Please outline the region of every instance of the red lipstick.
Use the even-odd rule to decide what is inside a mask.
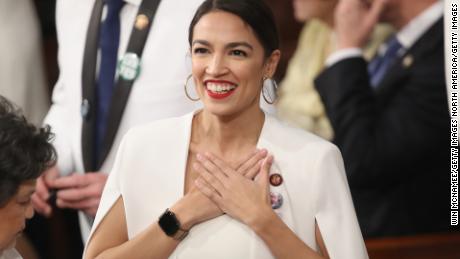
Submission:
[[[229,81],[223,80],[205,80],[204,84],[206,89],[207,94],[212,98],[215,99],[223,99],[233,94],[237,86],[235,83]],[[220,93],[214,92],[208,89],[207,86],[208,83],[211,83],[221,85],[225,85],[223,84],[235,86],[233,89],[226,91]]]

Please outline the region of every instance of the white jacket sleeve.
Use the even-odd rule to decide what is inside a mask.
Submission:
[[[315,167],[315,176],[313,193],[315,204],[315,217],[322,236],[330,257],[331,258],[356,259],[363,259],[368,258],[366,249],[357,219],[345,173],[343,162],[340,152],[335,146],[328,145],[328,149],[322,154]]]

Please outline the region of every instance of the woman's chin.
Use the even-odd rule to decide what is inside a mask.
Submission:
[[[223,117],[232,116],[230,115],[235,114],[234,107],[231,107],[227,105],[218,104],[220,105],[211,104],[209,105],[204,105],[204,109],[203,110],[210,114],[215,115],[213,116]]]

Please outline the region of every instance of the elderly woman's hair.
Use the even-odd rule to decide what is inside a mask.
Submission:
[[[264,2],[263,0],[206,0],[197,10],[191,22],[189,29],[189,44],[192,45],[193,37],[193,31],[195,26],[202,17],[207,14],[214,11],[222,11],[231,13],[241,18],[246,23],[249,25],[264,48],[265,57],[270,56],[273,51],[279,48],[279,42],[278,33],[273,14],[268,6]]]
[[[26,181],[35,179],[40,176],[42,172],[55,164],[56,160],[56,151],[50,143],[53,136],[48,126],[43,128],[38,128],[27,122],[25,118],[17,108],[5,98],[0,95],[0,208],[4,206],[17,192],[21,184]]]

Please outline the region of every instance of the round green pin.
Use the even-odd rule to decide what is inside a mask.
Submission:
[[[136,53],[135,53],[130,52],[126,53],[118,63],[118,67],[117,67],[119,75],[122,79],[129,81],[136,79],[140,73],[140,59]]]

